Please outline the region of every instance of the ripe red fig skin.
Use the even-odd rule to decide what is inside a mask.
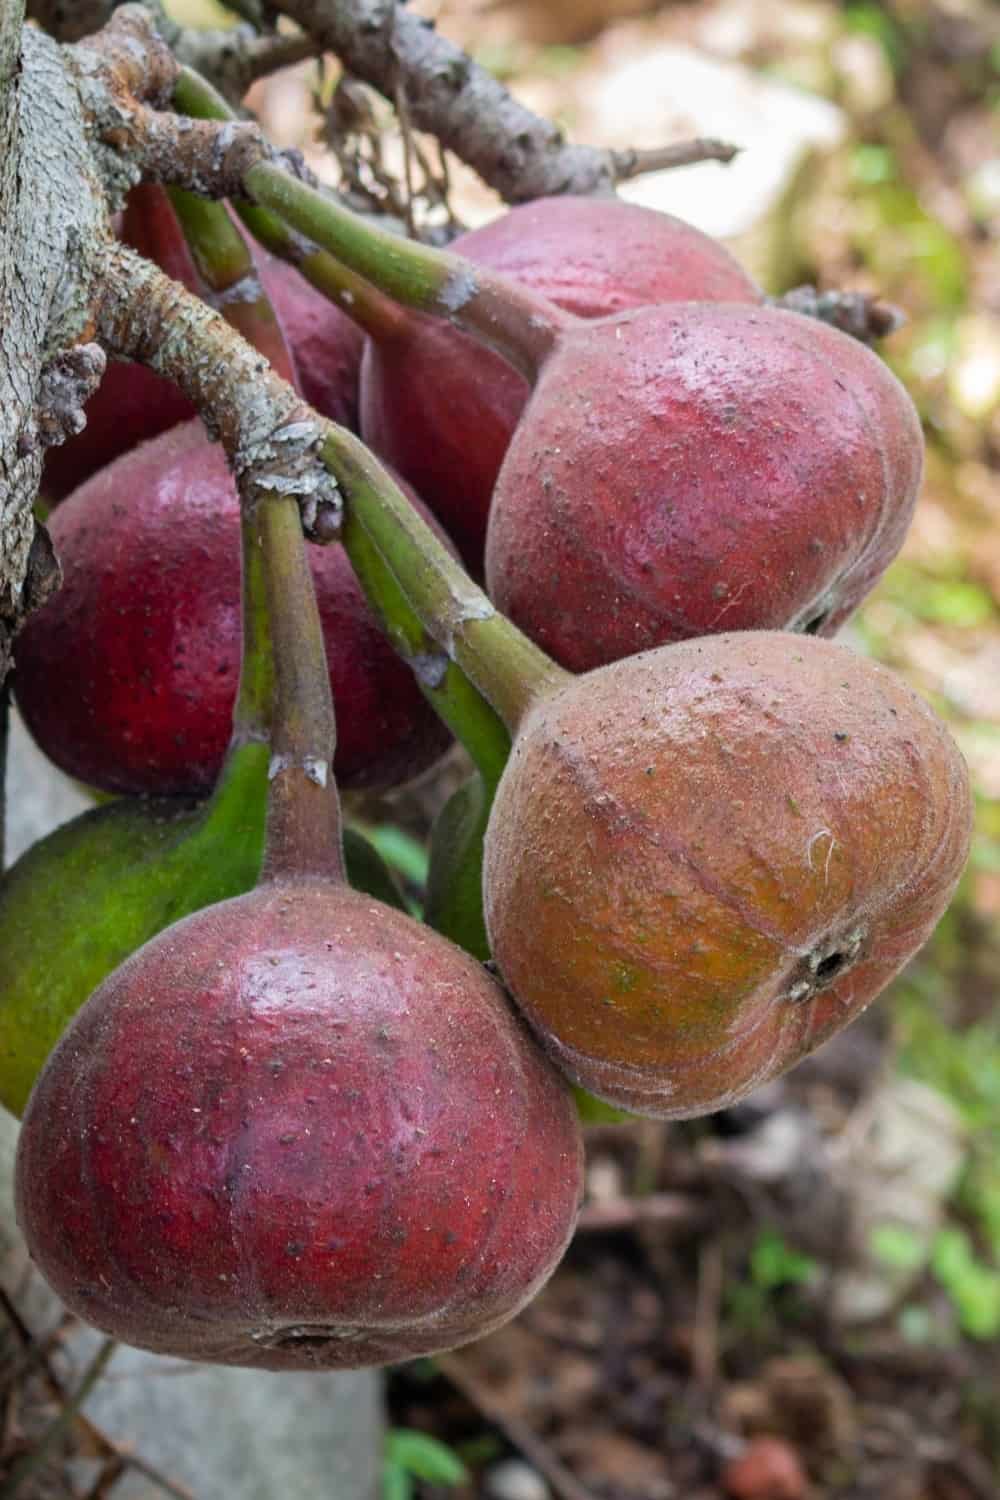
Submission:
[[[357,431],[360,367],[365,336],[343,312],[308,284],[295,268],[254,246],[254,255],[259,267],[264,288],[273,306],[294,359],[300,393],[318,412],[352,431]]]
[[[367,342],[361,373],[361,430],[366,443],[408,478],[448,530],[472,571],[481,574],[490,501],[503,457],[530,391],[526,380],[497,355],[440,320],[414,317],[397,337]],[[646,304],[694,299],[758,302],[762,294],[725,248],[677,218],[616,199],[558,197],[520,205],[488,225],[456,239],[452,248],[464,257],[512,276],[580,318],[598,318]]]
[[[832,635],[869,592],[904,540],[919,490],[924,449],[919,419],[902,385],[871,351],[834,328],[784,310],[699,302],[643,310],[572,330],[546,363],[497,481],[486,551],[486,577],[495,605],[563,666],[580,672],[668,642],[721,631],[786,627]]]
[[[199,420],[162,435],[97,474],[55,511],[48,525],[65,574],[61,590],[30,620],[15,642],[16,697],[29,728],[48,756],[70,775],[108,791],[140,795],[200,795],[214,786],[228,744],[240,664],[241,634],[238,500],[221,448],[208,442]],[[422,696],[411,671],[381,634],[341,545],[309,548],[338,716],[336,774],[343,787],[385,787],[409,779],[432,764],[449,745],[451,737]]]
[[[486,836],[484,866],[485,915],[492,951],[506,983],[554,1060],[574,1081],[609,1102],[640,1113],[679,1118],[722,1109],[790,1067],[853,1019],[924,943],[947,905],[968,855],[972,810],[966,765],[946,728],[900,678],[836,643],[772,631],[705,637],[639,655],[582,676],[529,711],[499,787]]]
[[[277,1370],[352,1367],[395,1361],[451,1347],[496,1328],[528,1301],[555,1267],[572,1233],[582,1186],[580,1133],[570,1095],[484,968],[426,927],[343,886],[309,879],[265,887],[181,921],[126,961],[91,997],[50,1058],[30,1098],[20,1139],[16,1186],[19,1221],[39,1268],[69,1307],[114,1337],[162,1354]]]

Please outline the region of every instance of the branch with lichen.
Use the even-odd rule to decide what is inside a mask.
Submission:
[[[35,28],[22,26],[23,4],[0,6],[0,685],[8,670],[10,641],[26,614],[45,597],[59,578],[45,535],[32,515],[45,447],[82,426],[81,408],[103,369],[103,354],[86,343],[92,263],[97,245],[110,231],[102,186],[95,171],[81,98],[66,70],[63,54],[53,41]]]
[[[175,383],[198,409],[208,429],[223,445],[242,494],[264,495],[295,495],[307,516],[321,510],[336,520],[340,512],[339,490],[320,453],[326,424],[269,365],[268,360],[241,337],[220,314],[126,246],[110,240],[102,248],[95,280],[94,318],[98,337],[110,352],[143,363]]]

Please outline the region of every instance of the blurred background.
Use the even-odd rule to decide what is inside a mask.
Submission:
[[[932,942],[860,1024],[792,1075],[725,1115],[684,1125],[605,1121],[590,1126],[587,1202],[575,1247],[547,1290],[512,1326],[469,1350],[393,1372],[384,1386],[388,1434],[380,1469],[350,1483],[329,1473],[314,1396],[291,1395],[279,1425],[293,1435],[307,1406],[310,1416],[279,1477],[220,1480],[226,1466],[187,1462],[207,1432],[166,1446],[167,1469],[194,1475],[191,1494],[361,1496],[381,1486],[387,1500],[479,1496],[515,1500],[996,1500],[1000,1485],[1000,561],[1000,5],[983,0],[412,0],[449,37],[580,142],[640,148],[696,136],[720,137],[743,148],[735,161],[652,174],[625,185],[625,197],[680,215],[727,242],[771,294],[805,283],[871,292],[903,309],[907,323],[879,349],[909,389],[924,422],[929,454],[921,503],[904,551],[848,631],[851,643],[901,671],[949,722],[971,766],[979,813],[971,863],[953,907]],[[301,146],[317,172],[335,184],[346,166],[386,211],[406,210],[402,143],[394,111],[367,91],[356,100],[365,129],[340,166],[324,143],[339,70],[332,59],[294,69],[255,87],[250,102],[275,140]],[[412,215],[431,234],[480,224],[503,210],[495,196],[454,160],[444,172],[426,141]],[[421,835],[444,790],[440,781],[389,803],[356,806],[418,898],[427,863]],[[214,0],[167,0],[176,18],[199,25],[233,20]],[[132,1472],[128,1488],[37,1491],[150,1496],[163,1490]],[[232,1424],[221,1387],[212,1386],[213,1423]],[[162,1429],[189,1419],[167,1403],[155,1419]],[[371,1405],[357,1437],[372,1450]]]

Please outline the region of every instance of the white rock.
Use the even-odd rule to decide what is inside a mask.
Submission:
[[[6,823],[6,860],[11,864],[26,848],[64,822],[93,807],[94,803],[81,788],[50,763],[35,746],[17,713],[12,711],[8,751]]]
[[[662,44],[641,51],[636,41],[634,54],[602,61],[601,70],[580,83],[586,90],[589,137],[611,147],[649,147],[699,136],[717,137],[742,147],[741,155],[724,168],[716,162],[651,174],[621,185],[621,197],[682,217],[713,236],[728,238],[745,233],[776,207],[810,150],[833,150],[847,135],[845,114],[829,101],[762,75],[739,63],[718,61],[681,44]]]
[[[485,1492],[490,1500],[550,1500],[551,1492],[546,1482],[535,1470],[522,1460],[513,1458],[503,1461],[489,1470],[485,1477]]]

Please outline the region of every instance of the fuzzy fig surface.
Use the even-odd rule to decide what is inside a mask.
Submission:
[[[529,394],[528,382],[499,356],[443,321],[415,316],[393,337],[367,341],[361,375],[361,430],[366,442],[412,482],[452,536],[473,573],[481,573],[490,502],[503,457]],[[517,206],[492,222],[457,239],[451,249],[470,260],[509,275],[580,318],[598,318],[645,304],[693,299],[758,302],[761,292],[724,247],[680,219],[614,198],[557,197]]]
[[[413,920],[327,880],[277,881],[179,922],[124,964],[96,991],[50,1058],[28,1103],[17,1163],[18,1218],[40,1269],[73,1311],[116,1338],[171,1356],[272,1369],[343,1368],[385,1363],[452,1347],[501,1325],[536,1292],[560,1259],[574,1226],[581,1189],[581,1138],[570,1095],[483,966]]]
[[[730,630],[792,628],[812,634],[832,635],[869,592],[900,547],[912,515],[922,474],[923,442],[919,419],[904,388],[876,355],[838,330],[786,310],[705,302],[648,308],[566,330],[546,364],[507,452],[494,495],[486,553],[486,581],[495,604],[563,666],[580,672],[674,640]]]
[[[485,913],[492,950],[505,981],[551,1055],[574,1081],[614,1105],[655,1116],[682,1117],[717,1111],[794,1065],[854,1018],[925,942],[948,903],[967,858],[973,810],[965,762],[944,725],[900,678],[839,644],[776,632],[743,632],[670,645],[583,675],[529,711],[499,787],[485,840]]]
[[[88,481],[53,513],[49,529],[65,574],[62,588],[30,621],[16,641],[17,699],[29,728],[47,755],[65,771],[90,784],[125,794],[198,795],[213,787],[226,752],[240,668],[241,627],[238,498],[221,447],[209,442],[199,421],[194,420],[129,453]],[[339,723],[335,769],[343,787],[395,785],[426,769],[447,747],[450,737],[422,696],[410,670],[380,632],[341,545],[309,548]]]

